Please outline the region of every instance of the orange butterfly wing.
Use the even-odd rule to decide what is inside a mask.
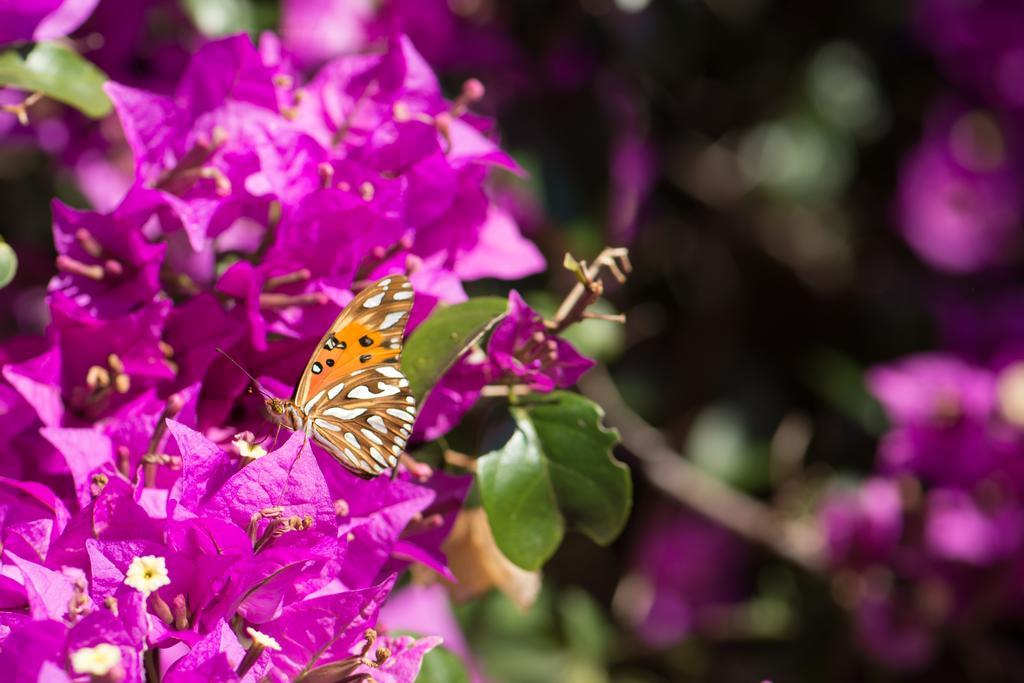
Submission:
[[[411,285],[405,276],[393,275],[382,279],[359,293],[342,312],[323,338],[307,364],[291,400],[303,414],[313,438],[350,470],[363,476],[374,476],[395,465],[411,433],[416,411],[415,399],[399,366],[403,337],[414,297]]]

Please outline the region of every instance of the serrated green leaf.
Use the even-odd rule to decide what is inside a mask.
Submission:
[[[65,103],[94,118],[101,118],[110,112],[112,105],[101,86],[109,79],[101,70],[77,53],[62,44],[51,42],[40,42],[24,58],[17,50],[8,50],[0,54],[0,84],[29,92],[41,92],[51,98]]]
[[[627,520],[632,501],[632,485],[628,467],[613,457],[611,450],[619,440],[618,432],[602,426],[603,411],[596,403],[578,394],[559,391],[549,395],[553,401],[522,409],[532,419],[550,463],[552,480],[562,511],[574,526],[602,545],[608,544],[618,536]]]
[[[631,506],[632,486],[628,468],[612,456],[611,449],[618,440],[618,434],[601,426],[602,411],[595,403],[579,395],[566,392],[554,392],[538,404],[511,408],[516,429],[504,445],[478,459],[477,477],[482,501],[498,546],[511,561],[526,569],[538,569],[557,549],[567,527],[581,531],[600,544],[610,543],[624,527]]]
[[[429,651],[424,655],[419,673],[416,678],[416,683],[468,683],[470,679],[466,666],[460,658],[450,650],[442,646],[437,646]]]
[[[0,239],[0,288],[6,287],[13,279],[17,273],[18,262],[16,254],[9,244]]]
[[[437,310],[411,334],[405,345],[402,357],[402,370],[409,380],[412,392],[422,403],[429,391],[467,348],[477,341],[506,313],[507,300],[497,297],[478,297],[465,302]]]

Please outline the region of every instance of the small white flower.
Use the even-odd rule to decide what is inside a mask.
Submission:
[[[241,457],[252,459],[257,459],[269,453],[259,443],[250,443],[243,439],[237,439],[232,442]]]
[[[133,558],[126,575],[124,583],[147,596],[158,589],[169,584],[170,580],[164,557],[148,555]]]
[[[73,652],[70,657],[72,669],[79,674],[89,674],[95,676],[105,676],[115,667],[120,665],[122,658],[121,649],[109,643],[102,643],[92,647],[87,647],[79,649]]]
[[[282,649],[281,645],[272,637],[254,629],[251,627],[247,627],[246,631],[252,639],[255,644],[261,646],[262,648],[277,651],[281,651]]]

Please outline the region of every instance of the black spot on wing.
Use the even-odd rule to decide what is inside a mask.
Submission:
[[[373,339],[368,336],[364,336],[359,339],[359,344],[364,347],[370,347],[373,343]]]

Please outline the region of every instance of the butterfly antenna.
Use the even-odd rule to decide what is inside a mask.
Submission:
[[[272,398],[269,393],[265,390],[256,378],[252,375],[238,362],[220,347],[216,347],[216,350],[242,371],[253,383],[259,393],[266,398]]]

